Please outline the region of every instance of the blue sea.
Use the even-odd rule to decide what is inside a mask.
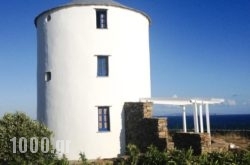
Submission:
[[[239,114],[233,115],[229,114],[231,115],[210,115],[210,124],[211,130],[222,130],[220,129],[227,130],[250,130],[250,114]],[[167,118],[168,124],[168,129],[182,129],[182,116],[163,116]],[[187,116],[187,129],[193,129],[194,127],[193,120],[193,116]],[[205,130],[206,128],[206,121],[205,116],[203,116],[204,128]]]

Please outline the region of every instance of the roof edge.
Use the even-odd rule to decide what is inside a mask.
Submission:
[[[34,22],[34,23],[37,28],[37,20],[43,15],[47,13],[51,13],[61,9],[73,7],[78,6],[110,6],[126,9],[136,12],[141,14],[147,18],[149,22],[149,24],[151,24],[151,20],[149,16],[146,13],[139,10],[128,7],[122,5],[121,7],[121,5],[117,6],[119,5],[105,4],[67,4],[69,5],[60,6],[56,7],[46,10],[39,14],[35,17]]]

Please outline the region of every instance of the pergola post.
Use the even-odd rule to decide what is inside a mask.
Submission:
[[[194,115],[193,113],[194,117],[194,125],[195,133],[199,133],[199,128],[198,119],[198,115],[197,104],[195,101],[194,106]]]
[[[199,104],[199,110],[200,124],[200,133],[204,133],[203,119],[202,106],[202,104]]]
[[[186,107],[184,106],[182,106],[183,110],[183,115],[182,113],[183,121],[183,132],[186,133],[187,131],[186,117]]]
[[[205,106],[206,116],[206,121],[207,129],[207,133],[210,134],[211,133],[210,130],[210,121],[209,110],[209,106],[208,102]]]

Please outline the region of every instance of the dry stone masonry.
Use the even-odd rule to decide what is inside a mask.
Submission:
[[[211,138],[209,134],[203,133],[175,133],[173,137],[174,144],[175,148],[183,150],[182,149],[188,150],[189,148],[193,149],[195,155],[199,155],[203,153],[206,153],[211,151]]]
[[[147,148],[147,147],[151,145],[151,144],[155,146],[160,150],[165,150],[167,147],[168,134],[167,127],[167,119],[165,118],[152,118],[152,106],[153,104],[149,102],[143,103],[139,102],[133,103],[134,102],[124,103],[125,121],[125,129],[126,145],[131,144],[135,144],[143,153]]]
[[[159,150],[163,151],[163,150],[167,149],[168,142],[168,138],[167,119],[165,118],[152,118],[152,111],[153,103],[149,102],[126,102],[123,107],[125,115],[125,131],[126,145],[130,144],[134,144],[139,148],[141,152],[145,152],[148,146],[152,145],[156,146]],[[178,149],[186,149],[193,148],[194,154],[198,155],[202,153],[211,152],[211,136],[206,133],[179,133],[175,133],[172,138],[174,143],[174,147]]]

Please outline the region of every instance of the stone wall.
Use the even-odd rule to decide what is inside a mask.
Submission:
[[[157,147],[158,147],[159,150],[165,150],[167,147],[168,132],[167,129],[167,122],[166,118],[152,118],[152,105],[154,104],[147,102],[148,103],[143,103],[139,102],[135,103],[129,102],[131,103],[125,103],[124,105],[125,121],[125,133],[126,145],[130,144],[134,144],[139,148],[141,152],[144,152],[147,148],[149,146],[152,144]]]
[[[211,138],[209,134],[203,133],[202,134],[196,133],[175,133],[173,136],[173,140],[175,148],[179,149],[183,149],[188,150],[186,149],[192,148],[194,152],[195,155],[199,155],[203,153],[210,152],[211,150]]]

